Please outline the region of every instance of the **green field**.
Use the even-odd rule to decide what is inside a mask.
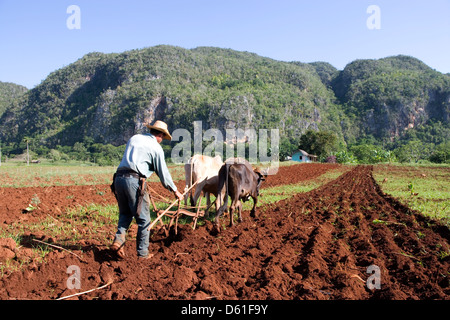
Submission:
[[[401,202],[407,205],[412,209],[420,212],[423,214],[442,221],[445,225],[450,226],[450,166],[416,166],[394,165],[376,165],[374,168],[374,178],[384,192],[395,197]]]

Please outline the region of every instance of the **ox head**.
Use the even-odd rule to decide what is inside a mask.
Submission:
[[[264,170],[261,170],[257,168],[253,170],[255,171],[254,172],[257,176],[258,177],[257,180],[256,193],[258,197],[259,195],[259,193],[261,182],[266,180],[267,174]]]

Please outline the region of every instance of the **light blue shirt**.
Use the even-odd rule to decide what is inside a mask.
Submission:
[[[177,190],[166,164],[163,149],[152,134],[137,134],[132,136],[128,142],[122,159],[117,170],[130,169],[148,178],[154,172],[156,172],[163,186],[171,191],[175,191]]]

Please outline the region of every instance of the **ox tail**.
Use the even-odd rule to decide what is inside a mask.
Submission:
[[[230,164],[225,164],[225,179],[224,179],[219,176],[219,184],[218,195],[220,198],[220,203],[221,205],[217,214],[217,217],[219,217],[226,211],[228,204],[228,196],[229,192],[228,187],[228,180]],[[225,187],[225,194],[223,199],[220,196],[224,187]],[[222,185],[225,184],[225,186]],[[223,200],[223,204],[222,201],[222,199]]]
[[[195,159],[196,158],[193,158],[190,164],[190,177],[189,186],[190,188],[193,184],[193,170]],[[189,199],[192,199],[192,191],[193,193],[192,189],[191,189],[188,195]],[[192,203],[192,200],[191,201]]]
[[[191,187],[193,183],[193,179],[192,172],[193,174],[194,159],[190,164],[190,176],[189,187]]]
[[[187,205],[187,199],[191,196],[192,192],[192,189],[190,189],[193,184],[193,175],[192,177],[193,169],[193,165],[194,159],[192,156],[185,165],[185,185],[184,194],[185,192],[184,199],[185,205]]]

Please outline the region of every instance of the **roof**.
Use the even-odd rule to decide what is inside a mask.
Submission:
[[[305,151],[300,149],[295,152],[297,153],[298,152],[302,153],[302,155],[306,156],[310,155]]]
[[[300,152],[303,156],[316,157],[318,156],[310,154],[309,155],[306,151],[299,149],[295,152],[294,153],[294,154],[298,152]]]

